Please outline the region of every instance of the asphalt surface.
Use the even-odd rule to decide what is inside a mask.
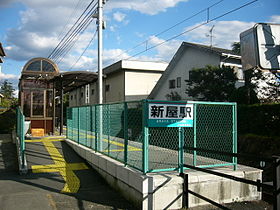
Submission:
[[[75,175],[79,180],[79,187],[77,193],[65,193],[61,192],[66,183],[67,170],[64,177],[61,175],[64,173],[56,172],[33,173],[32,166],[45,165],[50,165],[55,163],[53,154],[52,158],[42,142],[26,142],[26,151],[29,170],[26,175],[18,175],[16,152],[15,144],[9,141],[5,141],[5,143],[1,142],[0,149],[0,210],[28,210],[32,209],[41,210],[88,209],[135,209],[135,207],[126,200],[117,192],[111,189],[110,187],[96,171],[89,167],[83,170],[74,170]],[[86,164],[83,159],[78,156],[64,141],[54,141],[53,144],[60,154],[64,157],[66,164],[79,163]]]

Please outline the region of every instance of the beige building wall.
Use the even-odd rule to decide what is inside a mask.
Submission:
[[[90,85],[89,98],[89,104],[97,104],[98,102],[98,84],[96,81],[95,83],[91,83]]]
[[[104,103],[117,102],[119,102],[124,101],[125,97],[124,98],[125,91],[124,93],[125,87],[125,80],[124,82],[125,72],[123,71],[118,71],[107,76],[107,77],[104,81]]]
[[[125,100],[128,101],[146,99],[154,87],[161,76],[162,74],[158,72],[148,71],[126,71],[125,74]]]

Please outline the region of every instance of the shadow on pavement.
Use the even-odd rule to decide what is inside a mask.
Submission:
[[[15,165],[16,150],[14,145],[10,145],[0,144],[1,161],[0,170],[0,206],[7,210],[14,209],[16,205],[21,206],[21,210],[30,209],[101,209],[137,209],[127,201],[118,193],[110,188],[110,187],[96,171],[89,166],[89,169],[73,171],[80,180],[80,188],[76,194],[60,193],[66,183],[59,172],[45,173],[32,173],[30,165],[36,165],[55,164],[49,155],[42,142],[28,142],[26,145],[27,160],[29,165],[29,169],[28,173],[24,175],[19,175],[17,169],[17,161]],[[81,163],[86,161],[81,158],[63,141],[52,142],[55,146],[64,157],[67,163]]]

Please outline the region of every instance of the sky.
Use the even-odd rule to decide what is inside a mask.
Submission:
[[[220,0],[108,0],[104,6],[104,18],[107,26],[103,31],[103,67],[110,65],[119,60],[124,59],[147,61],[158,61],[169,62],[183,41],[210,45],[210,31],[212,27],[212,46],[230,49],[233,42],[238,42],[240,33],[254,26],[255,23],[280,23],[280,0],[274,0]],[[16,89],[23,66],[31,59],[35,57],[48,57],[71,27],[89,4],[92,0],[0,0],[0,40],[7,54],[1,68],[0,81],[7,80],[13,83]],[[92,21],[88,28],[83,32],[71,50],[57,62],[61,71],[85,70],[97,71],[97,50],[96,21]],[[230,12],[250,2],[254,2],[233,12]]]

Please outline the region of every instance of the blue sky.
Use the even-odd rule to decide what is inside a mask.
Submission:
[[[182,42],[186,41],[210,45],[210,40],[207,35],[213,25],[213,45],[218,47],[229,48],[233,42],[239,41],[239,33],[251,27],[258,22],[269,22],[280,23],[280,0],[258,0],[250,5],[176,38],[135,57],[129,57],[148,48],[157,45],[174,36],[190,29],[206,21],[208,16],[206,11],[188,20],[159,36],[155,35],[200,11],[218,2],[216,6],[209,9],[209,20],[252,1],[250,0],[138,0],[109,0],[104,7],[104,16],[107,26],[104,32],[104,67],[122,59],[164,61],[168,63]],[[22,68],[29,59],[36,57],[47,57],[85,8],[91,0],[0,0],[0,41],[3,45],[7,55],[3,64],[0,80],[8,79],[16,84]],[[77,42],[74,48],[59,62],[59,68],[64,71],[73,70],[89,70],[96,71],[97,55],[97,42],[96,37],[91,45],[74,67],[72,66],[91,40],[96,29],[94,20]],[[146,40],[146,43],[130,51],[128,50]]]

